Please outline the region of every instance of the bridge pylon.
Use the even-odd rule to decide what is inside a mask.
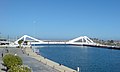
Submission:
[[[72,44],[83,45],[94,45],[95,44],[91,39],[86,36],[81,36],[79,37],[69,41],[68,43]]]
[[[27,35],[25,35],[23,36],[14,42],[17,46],[18,45],[18,41],[21,40],[23,40],[23,42],[28,41],[29,43],[33,43],[37,42],[38,43],[42,43],[43,41],[32,37]]]

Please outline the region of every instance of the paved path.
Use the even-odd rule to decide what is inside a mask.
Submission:
[[[0,48],[0,72],[6,72],[1,69],[5,69],[5,67],[1,64],[3,63],[2,58],[2,54],[4,51],[4,49],[2,48]]]
[[[32,58],[25,54],[23,54],[22,50],[18,48],[6,48],[8,49],[10,53],[15,54],[16,54],[21,57],[25,65],[28,65],[31,69],[32,67],[33,72],[60,72],[56,70],[51,67],[44,64],[40,62],[35,59]],[[1,53],[3,53],[4,52],[5,54],[5,49],[4,48],[0,48],[0,54],[1,55]],[[1,56],[0,55],[0,63],[2,62],[2,60]],[[1,64],[0,64],[0,69],[2,66]],[[0,72],[2,72],[1,70]]]
[[[27,54],[30,54],[28,55],[35,59],[53,68],[60,71],[61,72],[77,72],[77,71],[65,66],[55,62],[43,57],[43,56],[36,54],[38,53],[32,52],[34,51],[30,48],[26,48],[25,50]]]

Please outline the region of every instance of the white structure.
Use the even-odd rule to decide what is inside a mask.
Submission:
[[[81,36],[79,37],[69,41],[68,44],[72,44],[83,45],[94,45],[95,44],[91,39],[86,36]]]
[[[36,44],[68,44],[81,45],[94,45],[97,43],[94,43],[91,39],[86,36],[82,36],[74,39],[73,40],[65,41],[47,41],[39,40],[30,36],[26,35],[23,36],[13,43],[17,44],[15,45],[19,45],[18,42],[19,40],[23,40],[22,46],[26,40],[27,41],[27,45]]]
[[[18,45],[18,41],[21,40],[23,40],[23,42],[28,41],[28,44],[42,44],[44,42],[41,40],[39,40],[30,36],[26,35],[23,36],[16,41],[14,42],[17,46]],[[23,44],[23,43],[22,42],[22,44]]]

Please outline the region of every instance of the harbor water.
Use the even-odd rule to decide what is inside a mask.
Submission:
[[[120,72],[120,50],[107,49],[103,48],[91,47],[75,46],[67,45],[48,45],[38,48],[39,50],[40,55],[41,55],[51,60],[64,65],[74,69],[77,70],[77,66],[78,67],[80,68],[80,72]]]

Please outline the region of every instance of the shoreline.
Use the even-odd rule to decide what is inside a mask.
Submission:
[[[78,72],[75,70],[65,66],[53,61],[46,58],[40,55],[38,55],[34,52],[33,52],[32,48],[27,47],[26,49],[25,47],[25,50],[26,54],[27,54],[31,57],[45,64],[46,65],[47,65],[61,72]]]
[[[94,45],[82,44],[37,44],[42,46],[43,45],[67,45],[80,46],[84,46],[93,47],[104,48],[109,49],[113,49],[120,50],[120,46],[116,46],[106,45],[98,44]]]

